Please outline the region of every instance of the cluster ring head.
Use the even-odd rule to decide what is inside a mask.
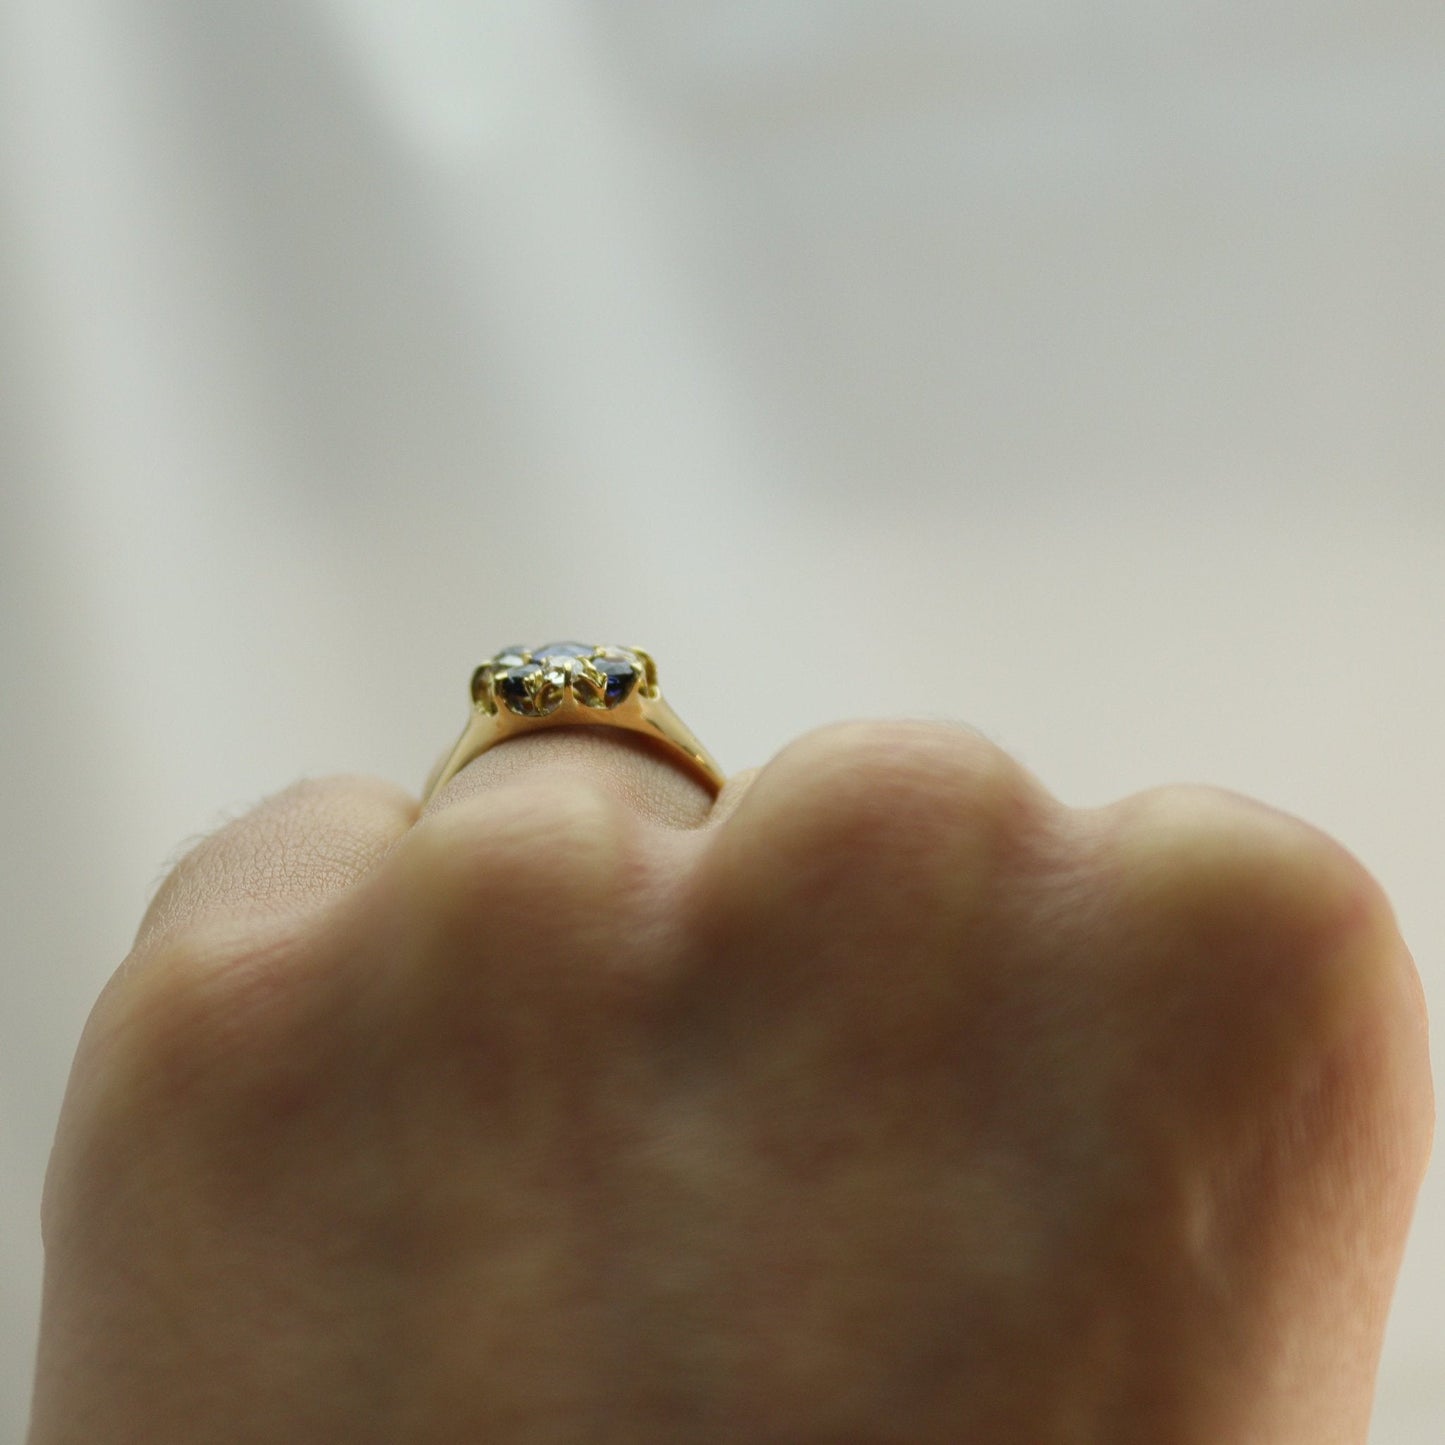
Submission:
[[[641,649],[602,645],[589,646],[574,642],[556,642],[533,648],[508,646],[477,668],[470,685],[474,704],[492,716],[502,711],[532,719],[550,716],[565,706],[581,707],[594,712],[615,710],[636,695],[657,696],[655,663]]]

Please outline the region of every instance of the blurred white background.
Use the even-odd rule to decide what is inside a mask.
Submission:
[[[1383,880],[1438,1008],[1445,979],[1440,823],[1445,773],[1445,6],[1434,0],[316,0],[7,0],[0,15],[0,753],[4,1000],[0,1040],[0,1437],[19,1440],[27,1410],[41,1266],[37,1201],[68,1064],[85,1016],[177,848],[302,775],[367,770],[418,785],[463,722],[471,666],[501,644],[560,635],[647,645],[678,710],[730,772],[764,760],[799,731],[844,716],[950,716],[976,723],[1071,803],[1093,805],[1157,783],[1197,779],[1256,795],[1334,832]],[[1388,1339],[1372,1438],[1380,1445],[1437,1445],[1445,1431],[1445,1187],[1437,1168],[1424,1193]]]

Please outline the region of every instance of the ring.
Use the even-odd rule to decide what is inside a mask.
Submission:
[[[643,648],[558,642],[536,648],[508,647],[476,668],[471,681],[472,714],[457,743],[432,772],[422,796],[422,806],[468,763],[500,741],[516,734],[552,726],[599,725],[642,733],[665,743],[716,796],[725,783],[725,774],[659,693],[655,660]]]

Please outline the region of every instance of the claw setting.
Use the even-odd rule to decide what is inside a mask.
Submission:
[[[569,701],[595,711],[616,709],[641,688],[646,695],[656,695],[655,669],[647,655],[636,649],[607,646],[588,646],[574,642],[552,642],[536,648],[507,647],[477,669],[472,682],[473,700],[490,714],[503,709],[518,716],[533,719],[550,716]]]

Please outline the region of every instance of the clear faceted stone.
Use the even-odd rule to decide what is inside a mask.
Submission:
[[[595,649],[575,642],[553,642],[533,650],[533,657],[539,661],[553,659],[584,657],[590,656]]]

